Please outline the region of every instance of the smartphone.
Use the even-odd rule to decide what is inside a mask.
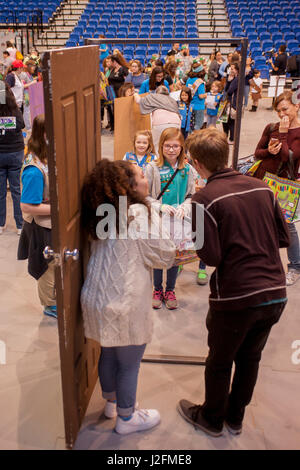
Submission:
[[[272,137],[270,140],[270,143],[273,144],[278,144],[279,143],[279,139],[277,138]]]

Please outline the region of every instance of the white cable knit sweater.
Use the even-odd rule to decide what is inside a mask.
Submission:
[[[135,218],[135,222],[140,223],[140,232],[125,240],[120,239],[112,240],[98,240],[93,242],[91,255],[88,266],[87,275],[81,294],[81,300],[86,337],[96,340],[104,347],[135,345],[150,343],[152,336],[152,272],[152,268],[167,269],[173,266],[175,255],[175,246],[162,227],[159,228],[159,215],[154,211],[151,216],[152,228],[159,230],[160,238],[152,239],[143,239],[146,233],[143,229],[142,212],[139,205],[135,204],[130,209]]]

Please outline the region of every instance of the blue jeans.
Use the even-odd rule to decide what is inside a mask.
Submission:
[[[174,266],[167,270],[167,274],[166,291],[173,291],[175,288],[176,281],[178,272],[178,266]],[[163,280],[163,270],[158,269],[154,269],[153,271],[154,285],[154,289],[157,290],[163,290],[162,282]]]
[[[296,227],[294,223],[290,223],[286,225],[288,225],[290,237],[290,245],[287,249],[287,253],[289,261],[288,268],[288,270],[293,269],[299,272],[300,272],[300,252],[299,239]]]
[[[98,365],[99,380],[101,385],[103,398],[110,400],[116,400],[117,404],[117,409],[118,415],[126,417],[131,416],[135,408],[137,383],[140,364],[147,344],[142,345],[135,345],[115,347],[102,347]]]
[[[194,130],[198,130],[201,129],[204,121],[204,110],[194,110],[195,120]]]
[[[244,106],[247,107],[248,103],[250,89],[250,85],[245,85],[244,90]]]
[[[0,153],[0,226],[4,226],[6,222],[6,207],[7,185],[8,180],[13,202],[14,216],[17,228],[22,228],[23,220],[20,205],[21,192],[20,187],[20,175],[24,154],[23,149],[22,151],[10,153]]]
[[[205,270],[206,269],[206,265],[200,258],[199,264],[199,268],[197,269]]]

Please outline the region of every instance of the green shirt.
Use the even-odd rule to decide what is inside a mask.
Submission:
[[[190,169],[187,164],[183,169],[179,170],[175,177],[165,192],[162,197],[162,203],[165,204],[171,205],[176,207],[183,203],[186,197],[187,188],[189,171]],[[173,169],[169,163],[165,161],[165,163],[160,169],[159,167],[161,186],[161,191],[164,188],[176,170],[177,169]]]

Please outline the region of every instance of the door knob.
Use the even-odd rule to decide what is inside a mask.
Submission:
[[[43,255],[45,259],[49,259],[53,257],[54,259],[55,265],[59,265],[61,257],[59,253],[55,253],[53,249],[49,246],[46,246],[43,251]]]
[[[70,258],[71,258],[75,261],[78,261],[79,257],[79,250],[77,249],[72,250],[74,251],[66,250],[64,252],[64,259],[67,260]]]
[[[43,255],[45,259],[49,259],[55,255],[54,250],[52,250],[50,246],[46,246],[43,251]]]

